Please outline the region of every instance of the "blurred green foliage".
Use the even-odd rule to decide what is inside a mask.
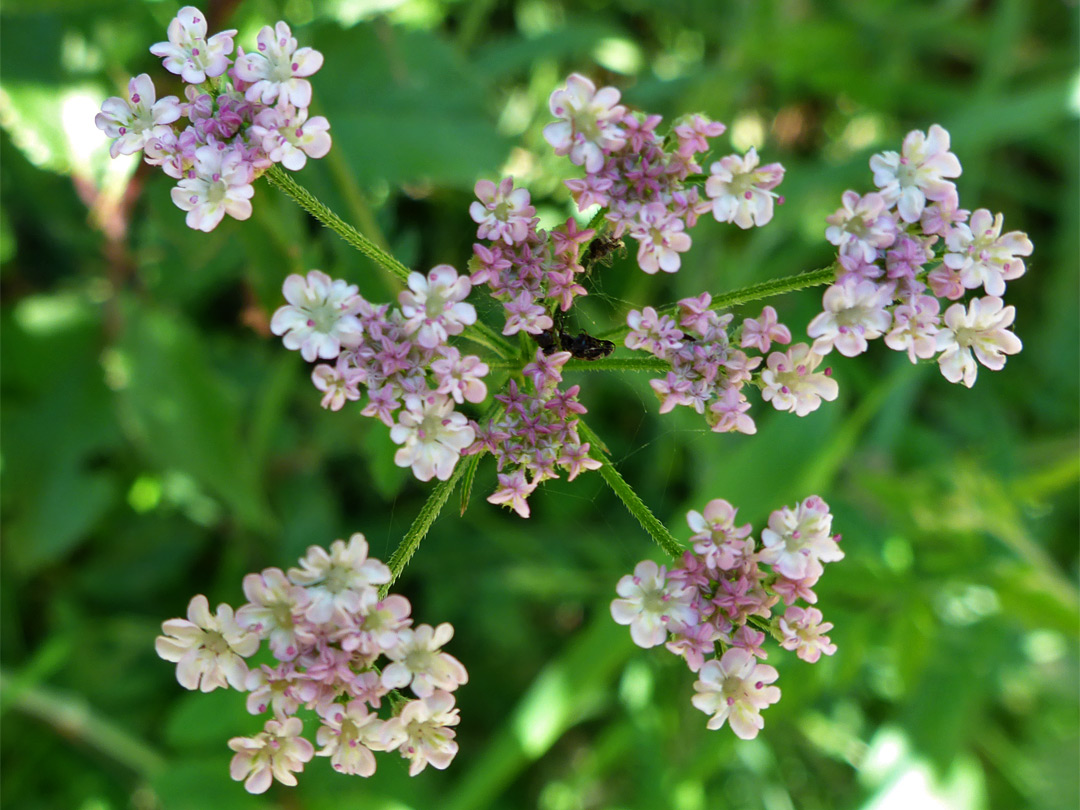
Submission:
[[[330,118],[335,149],[299,175],[305,185],[414,268],[467,261],[474,228],[466,213],[475,179],[513,172],[548,218],[567,215],[566,165],[541,140],[548,93],[572,69],[623,88],[627,102],[669,117],[700,110],[726,122],[738,149],[754,144],[786,166],[785,204],[770,227],[750,234],[703,221],[677,276],[648,278],[623,259],[602,274],[578,313],[580,327],[610,328],[628,307],[728,289],[828,263],[822,223],[845,188],[869,189],[868,156],[937,121],[947,127],[966,171],[958,184],[966,206],[999,210],[1037,245],[1027,276],[1008,287],[1025,351],[968,391],[878,345],[864,358],[832,358],[842,397],[804,420],[759,408],[757,436],[711,435],[692,413],[659,417],[644,375],[582,376],[583,398],[624,475],[681,539],[685,511],[724,496],[759,527],[769,510],[817,491],[833,506],[848,558],[829,569],[818,592],[840,652],[814,666],[778,655],[784,699],[766,712],[766,732],[749,744],[712,731],[689,702],[693,677],[672,655],[636,649],[606,611],[616,579],[655,549],[594,474],[544,485],[526,522],[474,499],[463,519],[447,508],[401,582],[421,618],[455,624],[454,650],[472,676],[461,692],[460,756],[450,769],[409,780],[403,763],[384,755],[372,780],[341,777],[318,759],[295,788],[252,798],[228,778],[228,737],[257,730],[237,694],[185,694],[152,647],[161,620],[181,614],[193,592],[238,605],[241,576],[361,530],[385,559],[429,491],[393,464],[387,431],[352,411],[322,412],[302,361],[266,331],[285,275],[315,267],[357,283],[366,297],[388,301],[395,283],[261,182],[249,223],[227,221],[209,236],[188,230],[168,198],[170,180],[129,161],[109,161],[92,114],[138,72],[177,92],[147,46],[160,39],[177,3],[7,0],[0,22],[2,355],[2,803],[13,808],[578,808],[867,808],[1074,809],[1077,805],[1078,256],[1076,3],[1016,0],[620,0],[355,0],[211,3],[211,23],[241,29],[241,42],[283,15],[327,60],[314,82],[317,112]],[[818,306],[819,290],[775,301],[784,321],[804,325]],[[494,471],[482,464],[475,493],[490,491]]]

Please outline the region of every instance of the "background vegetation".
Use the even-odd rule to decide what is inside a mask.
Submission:
[[[164,92],[177,92],[147,46],[161,38],[179,3],[6,0],[2,20],[0,271],[3,362],[2,803],[13,808],[582,808],[912,808],[1069,809],[1077,807],[1078,256],[1076,3],[1053,0],[664,0],[516,0],[299,0],[209,4],[214,29],[239,27],[242,42],[283,16],[327,59],[314,81],[316,110],[330,119],[335,148],[298,178],[413,268],[466,263],[475,229],[466,212],[474,180],[512,171],[551,220],[570,210],[560,181],[573,168],[552,156],[540,137],[549,92],[572,69],[622,88],[628,103],[669,116],[700,110],[728,123],[732,143],[784,162],[786,203],[768,228],[751,234],[704,220],[676,277],[647,278],[626,257],[604,272],[577,315],[582,328],[614,326],[626,308],[789,274],[830,262],[823,221],[846,188],[870,189],[868,156],[937,121],[948,128],[963,166],[961,201],[1005,212],[1007,227],[1027,230],[1037,247],[1027,276],[1008,287],[1025,351],[969,391],[879,345],[854,361],[832,356],[841,399],[803,420],[758,406],[758,436],[711,435],[693,414],[659,416],[644,375],[580,376],[584,400],[625,476],[681,539],[686,511],[723,496],[759,527],[770,510],[817,491],[833,506],[848,558],[829,569],[818,592],[840,652],[815,666],[777,655],[784,695],[756,742],[710,731],[689,702],[693,677],[672,655],[637,649],[607,614],[616,579],[656,549],[596,476],[544,485],[526,522],[482,502],[495,477],[485,464],[465,518],[448,507],[401,581],[420,618],[456,625],[452,651],[469,667],[471,682],[459,692],[461,753],[451,769],[408,780],[403,762],[384,755],[372,780],[337,776],[323,759],[310,764],[298,787],[251,798],[228,777],[228,737],[258,729],[236,693],[186,694],[152,648],[161,620],[182,614],[193,592],[239,605],[244,572],[289,564],[307,547],[362,530],[385,559],[430,490],[393,465],[387,431],[353,411],[322,412],[305,364],[266,330],[285,275],[317,267],[356,283],[374,301],[394,295],[393,281],[260,181],[250,222],[227,221],[209,236],[186,229],[163,174],[109,158],[92,120],[100,102],[145,70]],[[777,301],[782,318],[799,329],[819,306],[819,290]]]

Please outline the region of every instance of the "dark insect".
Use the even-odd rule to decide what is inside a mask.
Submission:
[[[576,336],[572,336],[562,328],[557,331],[553,328],[532,336],[534,340],[543,351],[545,355],[549,355],[558,350],[569,351],[574,358],[586,360],[596,360],[610,355],[614,350],[615,346],[613,342],[593,337],[582,331]]]
[[[621,239],[608,236],[602,236],[591,241],[582,260],[582,265],[587,269],[598,263],[610,265],[614,254],[623,249],[624,244]]]

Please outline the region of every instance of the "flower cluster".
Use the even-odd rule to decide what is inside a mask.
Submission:
[[[935,357],[947,380],[973,386],[977,375],[976,360],[992,371],[1003,368],[1007,356],[1021,351],[1021,340],[1010,330],[1016,309],[1003,303],[1005,282],[1022,276],[1033,247],[1026,234],[1016,231],[1003,233],[1003,216],[982,208],[971,213],[961,207],[954,179],[962,174],[959,160],[950,150],[949,132],[935,124],[927,132],[913,131],[906,136],[900,153],[890,151],[875,155],[869,161],[877,191],[863,195],[851,190],[844,192],[841,209],[828,218],[827,239],[839,248],[839,268],[835,283],[824,293],[823,310],[808,326],[814,353],[825,354],[835,349],[849,358],[867,350],[867,341],[883,336],[888,347],[907,353],[912,362]],[[981,289],[988,295],[971,298],[966,307],[962,300],[969,290]],[[945,309],[942,299],[957,302]]]
[[[182,687],[209,692],[219,687],[248,692],[246,706],[251,715],[271,714],[260,734],[231,739],[231,776],[252,793],[266,792],[274,778],[289,786],[314,755],[329,757],[332,766],[341,773],[370,776],[377,768],[373,751],[397,751],[410,761],[410,776],[429,765],[444,770],[458,751],[453,727],[459,719],[452,690],[467,682],[467,672],[456,658],[440,650],[454,636],[451,624],[413,626],[408,599],[397,594],[380,597],[379,586],[391,582],[391,569],[369,556],[365,536],[354,533],[347,543],[337,539],[328,550],[312,545],[294,569],[271,568],[244,577],[243,590],[248,602],[235,611],[222,603],[212,615],[205,595],[193,597],[185,619],[168,619],[155,643],[158,656],[177,664],[177,678]],[[315,736],[319,751],[302,734],[301,707],[316,714],[319,726]],[[416,699],[393,699],[381,718],[377,712],[390,691],[409,687]],[[272,662],[249,668],[245,661],[256,653],[266,639]],[[380,671],[377,661],[387,658]]]
[[[462,451],[474,443],[474,430],[465,416],[455,410],[455,404],[482,402],[488,394],[484,379],[489,369],[476,355],[463,355],[446,341],[477,320],[474,306],[464,301],[471,291],[471,282],[448,265],[438,265],[426,275],[410,273],[407,290],[399,294],[399,307],[371,304],[359,295],[358,288],[313,269],[306,276],[290,275],[282,288],[288,304],[275,311],[270,326],[289,349],[299,350],[306,361],[333,360],[335,364],[319,363],[311,374],[314,385],[323,393],[322,406],[337,411],[348,401],[360,400],[362,385],[368,395],[362,413],[379,419],[390,428],[391,439],[401,446],[394,457],[397,465],[411,468],[418,480],[448,479]]]
[[[127,98],[113,97],[106,100],[94,123],[113,140],[110,155],[144,153],[145,160],[180,182],[172,191],[173,202],[186,213],[187,226],[209,232],[227,215],[239,220],[250,218],[253,181],[276,162],[293,171],[303,168],[308,158],[321,158],[331,146],[328,121],[322,116],[308,118],[312,92],[308,78],[322,66],[323,55],[309,47],[300,48],[285,21],[260,29],[255,50],[247,54],[239,47],[233,60],[235,29],[207,36],[207,19],[198,9],[186,5],[168,25],[167,40],[153,45],[149,51],[163,59],[164,68],[186,82],[183,103],[175,95],[158,99],[152,79],[145,73],[130,80]]]
[[[728,722],[735,734],[744,740],[755,737],[764,724],[760,711],[780,699],[780,689],[771,685],[778,677],[776,669],[756,661],[768,657],[762,646],[767,632],[805,661],[815,663],[822,654],[831,655],[837,650],[826,634],[832,627],[817,608],[794,605],[797,599],[813,605],[818,598],[812,589],[823,572],[823,564],[843,559],[838,535],[832,535],[829,507],[820,497],[812,496],[800,503],[772,512],[757,547],[750,524],[735,526],[736,509],[724,499],[711,500],[702,513],[691,511],[687,517],[693,550],[684,552],[680,566],[669,569],[646,559],[618,582],[611,612],[616,623],[629,626],[633,641],[645,649],[665,644],[668,650],[684,659],[692,672],[698,673],[692,705],[711,716],[707,728],[716,729]],[[786,607],[784,613],[775,616],[775,606],[782,601]]]
[[[725,125],[695,113],[676,120],[666,138],[656,132],[663,117],[632,112],[620,103],[619,91],[611,87],[598,88],[588,79],[575,73],[550,96],[550,110],[557,120],[545,127],[543,135],[558,155],[567,155],[573,164],[585,167],[586,177],[565,181],[581,210],[600,204],[616,238],[627,234],[638,242],[637,264],[647,273],[676,272],[681,266],[681,254],[689,250],[692,241],[686,230],[695,225],[700,215],[711,212],[718,221],[733,222],[743,228],[765,224],[772,218],[775,194],[772,190],[781,182],[784,170],[778,163],[759,167],[759,158],[753,148],[744,156],[733,154],[713,163],[705,185],[705,198],[690,179],[703,173],[697,157],[709,151],[709,140],[725,132]]]
[[[765,368],[754,374],[773,343],[790,344],[791,331],[777,320],[776,310],[766,305],[758,319],[746,318],[734,334],[728,335],[733,316],[711,310],[711,296],[706,293],[679,301],[675,317],[659,313],[652,307],[631,311],[626,319],[631,330],[625,339],[627,348],[648,352],[672,365],[665,377],[649,381],[660,402],[660,413],[665,413],[680,405],[694,408],[716,432],[756,433],[754,421],[746,412],[751,406],[741,388],[749,381],[761,387],[763,398],[779,409],[803,416],[817,409],[822,399],[831,400],[837,396],[837,386],[828,371],[815,371],[822,359],[805,344],[797,344],[785,352],[775,351],[768,355]],[[762,356],[751,356],[742,349],[756,349]]]
[[[498,488],[487,500],[492,503],[505,505],[526,519],[531,514],[527,499],[542,481],[558,477],[558,469],[568,472],[568,480],[572,480],[583,471],[598,469],[601,465],[599,461],[589,456],[590,443],[581,441],[577,431],[578,415],[586,413],[586,409],[577,399],[579,385],[563,390],[557,386],[562,380],[561,369],[571,355],[564,351],[547,355],[538,348],[534,361],[525,367],[524,374],[531,382],[534,393],[520,391],[515,380],[509,383],[506,394],[494,397],[502,406],[501,413],[483,426],[473,423],[478,441],[465,453],[491,452],[496,459],[498,472]]]

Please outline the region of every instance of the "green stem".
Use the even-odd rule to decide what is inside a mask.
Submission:
[[[837,266],[835,263],[826,267],[763,282],[745,287],[713,297],[710,308],[714,310],[725,309],[776,296],[785,293],[828,283],[835,279]],[[624,325],[599,335],[599,337],[618,342],[630,332],[629,326]],[[678,304],[663,308],[659,314],[673,316],[678,312]]]
[[[437,518],[466,471],[467,464],[460,458],[450,477],[445,481],[440,481],[434,488],[407,532],[387,562],[391,572],[391,578],[389,582],[381,586],[379,593],[380,598],[384,598],[393,584],[398,578]]]
[[[675,560],[680,560],[684,549],[666,527],[651,511],[616,469],[607,456],[598,449],[602,444],[601,440],[583,420],[578,421],[578,431],[590,444],[591,456],[601,462],[600,472],[605,481],[620,499],[629,511],[662,549]]]
[[[621,371],[644,372],[667,372],[671,367],[669,362],[653,357],[606,357],[593,360],[585,360],[571,359],[563,366],[563,371]],[[517,370],[521,368],[520,360],[507,359],[489,362],[489,367],[493,370]]]
[[[143,777],[148,778],[165,769],[166,762],[163,757],[144,742],[96,713],[82,697],[65,693],[35,684],[22,684],[18,675],[12,676],[0,670],[0,690],[12,707],[49,725],[62,737],[83,742]]]
[[[346,242],[367,256],[402,281],[406,282],[410,273],[409,269],[389,253],[343,220],[334,212],[278,166],[274,165],[264,175],[270,183],[287,195],[322,224],[335,232]]]

